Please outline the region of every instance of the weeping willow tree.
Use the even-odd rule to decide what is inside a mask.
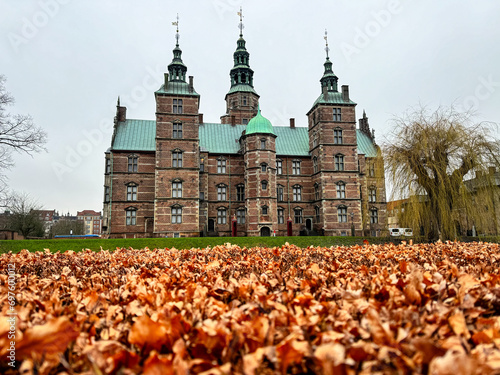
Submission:
[[[393,199],[408,199],[401,209],[400,226],[413,228],[415,234],[422,233],[430,239],[454,239],[458,234],[457,227],[466,225],[485,228],[491,221],[498,220],[495,216],[495,183],[491,166],[499,166],[500,143],[494,136],[494,127],[488,123],[475,123],[470,113],[461,113],[452,108],[439,108],[433,112],[421,107],[410,111],[394,120],[394,128],[383,148],[387,174],[392,187]]]

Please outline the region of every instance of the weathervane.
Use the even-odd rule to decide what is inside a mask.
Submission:
[[[176,44],[178,47],[180,35],[179,34],[179,16],[177,13],[177,21],[172,23],[173,26],[176,26],[176,35],[175,33],[176,40]]]
[[[242,7],[240,7],[240,11],[238,12],[237,13],[240,18],[240,22],[238,26],[240,30],[240,37],[244,36],[243,35],[244,24],[243,23],[243,18]]]
[[[326,53],[328,59],[329,57],[329,52],[330,50],[328,46],[328,40],[327,31],[325,28],[325,34],[324,38],[326,42],[326,47],[325,49]]]

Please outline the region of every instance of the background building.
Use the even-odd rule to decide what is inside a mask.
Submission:
[[[254,73],[250,66],[246,43],[241,32],[234,55],[234,66],[230,73],[230,88],[226,96],[226,113],[221,116],[220,123],[206,123],[199,111],[200,96],[195,90],[192,76],[187,77],[187,67],[183,64],[178,39],[162,86],[156,93],[156,121],[127,119],[126,109],[118,102],[111,147],[105,155],[103,232],[110,237],[197,236],[201,235],[216,236],[254,236],[314,234],[337,235],[382,235],[386,229],[386,196],[383,161],[365,112],[356,127],[355,103],[351,100],[348,86],[339,87],[327,52],[319,97],[311,98],[312,106],[307,115],[309,127],[296,127],[294,118],[288,126],[274,126],[261,114],[260,98],[254,87]]]
[[[93,234],[96,235],[101,235],[102,219],[101,212],[97,212],[92,210],[77,211],[77,219],[84,222],[84,234],[87,235]]]

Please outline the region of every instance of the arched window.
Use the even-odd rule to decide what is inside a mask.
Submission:
[[[300,185],[296,185],[294,186],[293,187],[293,201],[298,202],[302,200],[302,188]]]
[[[182,208],[180,205],[176,205],[171,207],[171,223],[174,224],[178,224],[182,223]]]
[[[261,170],[262,172],[266,172],[267,170],[267,165],[266,163],[262,163],[261,166]]]
[[[378,222],[378,210],[375,208],[371,208],[370,211],[370,223],[373,224],[377,224]]]
[[[183,154],[181,150],[177,149],[173,151],[172,152],[172,167],[175,168],[182,168],[183,164]]]
[[[338,171],[344,171],[344,155],[340,154],[336,154],[338,155],[335,155],[335,170]]]
[[[337,198],[344,199],[342,198],[346,198],[346,190],[345,183],[342,181],[341,181],[337,183]]]
[[[217,187],[217,200],[220,201],[226,201],[227,199],[227,186],[223,184],[219,184]]]
[[[313,159],[313,169],[314,173],[317,173],[318,171],[318,161],[316,156],[314,156]]]
[[[138,156],[136,155],[129,155],[128,158],[128,172],[137,172],[138,170]]]
[[[222,207],[218,209],[217,216],[217,223],[220,224],[226,224],[227,222],[227,212],[226,208]]]
[[[266,148],[266,139],[261,139],[260,142],[260,148],[261,150],[265,150]]]
[[[346,223],[347,221],[347,207],[345,206],[339,206],[337,209],[338,218],[338,222],[341,223]]]
[[[297,207],[298,208],[294,208],[294,220],[295,224],[299,224],[303,223],[303,211],[301,208]]]
[[[182,181],[178,179],[177,179],[172,182],[172,198],[182,198]]]
[[[172,137],[175,138],[179,139],[183,138],[183,126],[181,122],[180,122],[177,121],[173,123],[173,132]]]
[[[335,128],[334,131],[334,144],[343,144],[343,130],[340,128]]]
[[[369,202],[373,203],[376,202],[376,187],[374,186],[370,186],[369,190],[369,194],[368,198]]]
[[[261,186],[263,191],[266,190],[267,190],[268,182],[265,180],[264,179],[261,183]]]
[[[137,199],[137,188],[138,190],[137,184],[133,183],[128,183],[127,186],[127,201],[136,201]]]
[[[126,224],[127,226],[132,225],[136,225],[137,209],[138,208],[132,207],[128,207],[130,208],[126,208]]]
[[[277,211],[278,217],[278,224],[283,224],[284,222],[284,208],[282,207],[278,207]]]

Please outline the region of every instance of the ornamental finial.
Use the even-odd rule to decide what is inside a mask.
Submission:
[[[172,25],[175,26],[176,26],[176,35],[175,33],[176,41],[176,46],[179,46],[179,37],[180,39],[179,30],[179,16],[177,13],[176,22],[172,22]]]
[[[325,28],[325,34],[324,38],[326,43],[326,47],[325,48],[327,59],[329,59],[329,52],[330,50],[328,44],[328,40],[327,31]]]
[[[237,13],[240,18],[240,22],[238,28],[239,26],[240,32],[240,37],[244,36],[243,35],[244,24],[243,23],[243,17],[244,17],[242,12],[242,8],[240,5],[240,11],[238,12]]]

